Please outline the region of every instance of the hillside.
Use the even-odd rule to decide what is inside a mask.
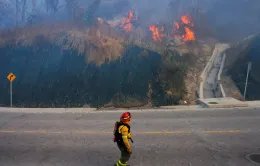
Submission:
[[[259,66],[260,60],[259,54],[260,56],[260,35],[254,35],[256,36],[251,36],[240,42],[232,46],[226,53],[227,57],[225,66],[226,70],[226,74],[232,79],[242,95],[244,92],[246,77],[247,72],[248,62],[252,62],[252,67],[249,75],[247,91],[246,100],[259,100],[260,98],[260,75],[259,70],[260,70]]]
[[[132,107],[180,104],[182,100],[186,100],[190,102],[194,102],[196,98],[196,83],[200,72],[203,68],[208,57],[211,53],[212,47],[204,44],[195,43],[188,45],[183,45],[175,49],[161,49],[161,51],[154,51],[153,47],[147,48],[133,42],[129,42],[128,38],[113,29],[106,24],[90,27],[80,24],[72,23],[45,24],[29,26],[23,28],[3,31],[0,34],[0,50],[1,54],[0,59],[0,67],[3,74],[0,81],[1,88],[0,101],[0,105],[7,106],[9,103],[9,83],[6,77],[10,71],[17,77],[13,84],[13,105],[19,107],[119,107]]]

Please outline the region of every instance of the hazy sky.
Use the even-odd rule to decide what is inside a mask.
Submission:
[[[159,0],[161,1],[155,0],[101,0],[101,5],[99,9],[98,14],[106,20],[115,18],[121,18],[126,15],[129,10],[134,9],[138,15],[144,22],[155,23],[162,20],[166,20],[170,17],[175,17],[174,14],[178,13],[182,9],[183,12],[187,11],[193,6],[206,11],[205,14],[208,18],[210,24],[218,28],[217,30],[235,32],[239,34],[245,33],[246,34],[252,33],[260,31],[260,0]],[[1,9],[0,19],[1,23],[1,27],[14,25],[14,18],[15,14],[14,10],[15,0],[0,0],[0,5]],[[57,18],[60,19],[66,19],[68,14],[65,6],[59,10],[55,17],[53,14],[46,14],[45,5],[44,0],[36,0],[36,10],[38,14],[40,14],[49,19]],[[86,8],[95,0],[78,0],[80,8]],[[32,9],[31,0],[27,0],[27,16],[32,13]],[[13,6],[8,8],[1,4],[4,2],[8,2]],[[59,6],[65,5],[65,0],[59,0]],[[170,2],[172,3],[171,9],[169,6]],[[19,18],[21,21],[21,16]]]

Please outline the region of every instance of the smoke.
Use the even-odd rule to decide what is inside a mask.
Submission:
[[[99,18],[100,17],[104,19],[111,20],[112,20],[116,17],[120,16],[124,13],[126,13],[133,8],[129,0],[116,0],[116,1],[109,2],[103,1],[98,11]]]
[[[101,18],[107,22],[119,22],[119,20],[126,16],[130,10],[134,10],[135,15],[138,17],[140,26],[148,26],[152,24],[171,24],[182,16],[187,13],[191,14],[194,9],[204,11],[203,15],[207,18],[207,22],[215,33],[215,37],[221,40],[237,40],[253,33],[256,33],[260,31],[260,0],[180,0],[165,0],[161,1],[155,0],[101,0],[101,5],[96,9],[96,16]],[[71,19],[66,8],[66,0],[58,0],[57,12],[53,14],[46,12],[45,0],[35,0],[36,3],[35,10],[39,15],[50,15],[47,19],[52,20],[69,20]],[[9,25],[10,28],[10,22],[14,22],[13,18],[15,8],[14,4],[14,0],[2,0],[1,3],[7,3],[12,5],[7,11],[1,4],[0,15],[1,23],[2,27]],[[77,12],[88,9],[94,0],[87,1],[83,0],[73,0],[77,2],[78,8]],[[26,17],[29,17],[30,13],[32,13],[32,4],[28,1],[26,9]],[[21,16],[19,18],[21,21]]]
[[[252,34],[260,32],[260,1],[258,0],[238,0],[234,1],[230,0],[220,0],[215,2],[213,7],[207,12],[207,16],[209,21],[209,24],[213,25],[215,28],[216,34],[220,39],[225,40],[229,40],[233,41],[236,40],[240,40],[245,37]]]

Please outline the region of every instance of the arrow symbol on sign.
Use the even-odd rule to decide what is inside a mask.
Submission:
[[[11,75],[10,77],[10,81],[11,80],[14,75]]]

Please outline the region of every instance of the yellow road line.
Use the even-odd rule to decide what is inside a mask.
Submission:
[[[34,130],[26,130],[21,132],[28,133],[41,133],[46,134],[48,132],[44,130],[32,131]]]
[[[135,132],[133,133],[140,134],[153,134],[157,135],[162,134],[188,134],[193,132],[190,131],[166,131],[162,132]]]
[[[203,133],[237,133],[241,131],[239,130],[210,130],[206,131],[200,131]]]
[[[47,133],[54,134],[62,134],[62,132],[60,131],[52,131]]]
[[[108,132],[86,131],[55,131],[37,130],[25,130],[21,131],[17,130],[0,130],[0,133],[19,133],[17,132],[25,133],[30,134],[28,133],[37,134],[67,134],[71,133],[87,135],[105,134],[113,134],[112,132]],[[190,134],[193,132],[191,131],[184,131],[180,130],[182,131],[171,131],[153,132],[132,132],[135,134],[142,134],[146,135],[150,134],[154,135],[173,134]],[[198,131],[196,132],[203,133],[238,133],[242,131],[238,130],[201,130],[203,131]]]
[[[17,131],[13,130],[0,130],[0,132],[5,133],[13,133]]]
[[[101,132],[103,131],[99,132],[96,132],[92,131],[94,132],[88,131],[77,131],[74,133],[78,134],[113,134],[113,132]],[[71,132],[73,133],[75,132]]]

